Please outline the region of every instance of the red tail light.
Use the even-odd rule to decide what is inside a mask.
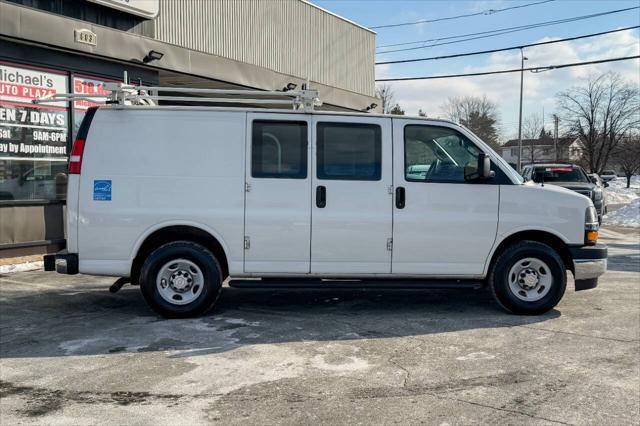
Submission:
[[[82,160],[85,143],[85,139],[81,138],[77,138],[74,142],[72,148],[69,165],[69,174],[80,174],[81,170]]]

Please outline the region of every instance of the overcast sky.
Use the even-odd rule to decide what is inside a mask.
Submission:
[[[574,17],[640,5],[639,0],[557,0],[551,2],[508,11],[440,22],[376,30],[376,46],[458,35]],[[499,106],[502,136],[506,139],[517,136],[520,73],[449,79],[400,82],[391,83],[397,100],[408,114],[415,115],[420,108],[432,117],[442,116],[441,104],[449,97],[469,95],[480,96],[484,94]],[[541,0],[418,1],[316,0],[313,3],[365,26],[372,26],[465,14],[537,2]],[[376,55],[377,61],[415,58],[477,51],[570,37],[640,24],[640,11],[634,10],[611,15],[523,31],[482,39],[409,51]],[[590,75],[614,70],[635,84],[640,84],[640,59],[535,73],[527,72],[524,77],[524,96],[523,117],[536,113],[542,115],[544,107],[546,129],[551,129],[551,115],[555,110],[555,94],[583,81]],[[640,33],[637,29],[603,36],[525,49],[526,66],[538,66],[585,61],[640,54]],[[376,66],[376,78],[453,74],[521,67],[519,50],[505,52],[460,58],[405,64]]]

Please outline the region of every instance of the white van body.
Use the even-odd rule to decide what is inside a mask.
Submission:
[[[214,253],[225,274],[232,279],[283,277],[295,278],[486,279],[502,243],[533,238],[554,247],[578,280],[594,280],[606,270],[606,251],[603,259],[576,259],[570,250],[585,247],[585,216],[593,206],[590,199],[560,187],[523,183],[521,177],[486,144],[463,126],[447,121],[363,113],[309,112],[282,110],[114,105],[97,109],[89,125],[81,161],[81,173],[69,175],[67,206],[67,254],[77,256],[79,273],[127,277],[136,283],[146,244],[165,230],[204,234],[217,241],[218,252]],[[431,131],[460,135],[489,157],[496,176],[481,182],[418,182],[431,166],[405,166],[406,126],[426,126]],[[336,134],[342,125],[368,129],[372,126],[380,139],[378,174],[369,180],[319,178],[318,131]],[[252,173],[252,138],[254,125],[272,122],[295,122],[307,133],[303,156],[307,175],[293,179],[255,177]],[[350,166],[341,163],[327,171],[340,174]],[[326,198],[326,205],[318,208],[320,186]],[[398,206],[399,187],[403,192],[403,207]],[[279,141],[274,141],[275,150],[281,156]],[[422,128],[410,127],[418,133]]]

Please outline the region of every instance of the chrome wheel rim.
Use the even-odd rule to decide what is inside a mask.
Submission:
[[[546,263],[539,259],[529,257],[518,260],[511,268],[508,275],[508,281],[510,290],[518,299],[529,302],[534,302],[540,300],[548,294],[553,284],[553,278],[550,269]]]
[[[166,301],[175,305],[184,305],[192,302],[198,298],[202,292],[204,281],[204,277],[200,267],[190,260],[182,259],[175,259],[166,263],[161,267],[157,277],[157,289],[161,297]]]

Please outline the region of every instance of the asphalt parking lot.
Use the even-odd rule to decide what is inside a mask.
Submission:
[[[416,423],[439,424],[639,424],[640,418],[640,241],[638,232],[616,229],[603,231],[610,248],[609,270],[596,290],[574,293],[572,279],[561,305],[540,317],[520,317],[506,314],[497,307],[487,291],[459,290],[438,291],[322,290],[287,291],[225,289],[216,309],[206,317],[190,320],[166,320],[150,312],[136,287],[127,286],[114,295],[106,291],[114,279],[83,276],[64,276],[37,271],[0,275],[0,424],[157,424],[245,423],[275,424]]]

